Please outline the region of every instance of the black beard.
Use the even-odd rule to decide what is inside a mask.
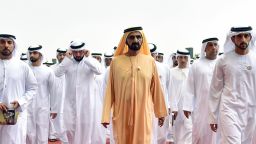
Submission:
[[[78,62],[79,62],[84,58],[82,57],[74,57],[74,59]]]
[[[32,57],[30,57],[30,61],[33,63],[38,61],[40,59],[36,59]]]
[[[64,59],[58,59],[58,61],[60,64],[63,60]]]
[[[140,50],[141,46],[139,43],[133,43],[130,45],[128,45],[129,49],[134,50],[132,51],[136,51]]]
[[[240,43],[239,45],[235,44],[236,47],[240,49],[244,50],[248,48],[248,44],[244,42]]]
[[[10,50],[6,49],[5,49],[0,53],[4,56],[10,56],[12,53]]]

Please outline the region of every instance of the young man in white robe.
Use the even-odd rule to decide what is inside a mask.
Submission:
[[[32,71],[27,64],[15,58],[15,53],[17,50],[17,46],[15,42],[15,36],[7,34],[0,34],[0,112],[7,111],[7,110],[13,108],[19,113],[17,121],[15,125],[0,125],[0,144],[22,144],[26,143],[27,118],[27,109],[28,104],[36,93],[37,89],[37,83]]]
[[[102,113],[103,103],[103,84],[104,78],[105,68],[103,60],[102,62],[103,56],[102,58],[102,53],[98,53],[96,52],[91,54],[93,58],[95,58],[101,65],[103,70],[104,70],[102,73],[103,74],[97,75],[96,74],[94,78],[95,80],[93,84],[94,89],[95,93],[95,110],[94,108],[95,113]],[[96,125],[95,129],[94,130],[94,134],[95,132],[93,139],[97,139],[103,142],[107,141],[106,140],[106,132],[107,132],[105,128],[101,125]],[[101,123],[101,115],[96,114],[95,121],[96,119],[95,123]]]
[[[103,90],[102,93],[103,97],[104,97],[107,84],[110,67],[109,67],[112,61],[114,54],[113,52],[105,52],[104,55],[104,62],[105,68],[106,68],[104,73],[103,76],[103,87],[102,85]],[[112,129],[112,123],[109,124],[111,125],[107,128],[106,133],[106,143],[109,144],[115,143],[114,141]]]
[[[168,94],[169,90],[170,74],[170,68],[166,65],[156,60],[159,53],[157,51],[157,47],[155,44],[151,43],[149,43],[149,44],[151,55],[155,60],[155,61],[157,68],[158,74],[163,92],[165,99],[166,109],[167,109],[171,108],[169,106]],[[153,127],[154,127],[153,134],[153,143],[156,144],[165,144],[167,140],[167,132],[169,125],[168,121],[169,122],[168,118],[170,118],[167,116],[163,126],[161,127],[158,126],[158,121],[155,117],[153,121],[154,122]]]
[[[254,50],[255,48],[255,38],[252,31],[252,27],[232,27],[226,39],[224,47],[224,55],[220,58],[218,60],[215,67],[211,83],[210,89],[209,102],[210,118],[209,120],[211,128],[213,132],[219,131],[221,135],[221,143],[226,144],[251,144],[253,136],[255,131],[256,121],[256,82],[256,55]]]
[[[105,52],[104,55],[104,64],[106,69],[105,69],[103,81],[103,97],[105,95],[105,91],[107,83],[109,72],[109,67],[112,61],[114,54],[113,52]]]
[[[202,46],[201,50],[200,59],[195,62],[190,68],[186,84],[186,87],[183,104],[183,109],[184,113],[192,113],[193,121],[193,129],[192,138],[193,144],[216,144],[216,134],[210,130],[209,124],[207,120],[209,117],[208,105],[209,95],[208,95],[212,78],[213,72],[217,58],[219,47],[218,42],[218,38],[212,37],[214,38],[207,38],[202,41]]]
[[[177,52],[177,56],[178,66],[174,68],[172,68],[170,74],[169,95],[170,106],[174,117],[173,120],[173,125],[174,143],[177,144],[191,144],[192,142],[192,119],[190,114],[186,115],[183,112],[183,101],[185,92],[185,85],[187,78],[188,78],[190,53],[186,50],[182,50],[178,50]]]
[[[59,104],[58,107],[58,114],[56,118],[54,119],[50,118],[49,129],[49,140],[50,142],[54,142],[58,140],[64,141],[68,141],[67,140],[64,134],[63,121],[63,111],[64,103],[65,79],[65,75],[64,75],[60,77],[55,77],[55,88],[54,88],[56,91],[56,99]],[[58,48],[56,51],[56,53],[57,63],[51,67],[54,71],[58,65],[62,62],[65,56],[67,49],[63,48]]]
[[[94,143],[92,144],[105,143],[98,139],[93,138],[99,134],[94,133],[95,128],[101,123],[96,123],[98,120],[96,115],[101,115],[101,113],[95,113],[96,102],[95,95],[94,87],[92,85],[94,82],[94,76],[99,75],[103,72],[101,64],[95,59],[90,56],[90,53],[84,42],[78,41],[72,41],[64,59],[57,67],[55,70],[55,75],[58,77],[65,75],[66,84],[65,88],[64,113],[63,113],[65,133],[68,139],[68,141],[62,143],[73,144],[87,144]]]
[[[49,123],[50,117],[53,119],[57,116],[57,103],[54,88],[55,75],[52,69],[42,64],[44,55],[43,54],[41,45],[36,45],[34,46],[30,46],[28,49],[29,64],[36,78],[38,85],[38,90],[32,101],[29,106],[28,127],[27,144],[48,144]]]
[[[97,96],[97,98],[101,98],[98,100],[100,100],[100,104],[99,102],[98,105],[97,110],[100,106],[101,107],[100,110],[100,111],[102,110],[103,96],[103,83],[105,70],[104,62],[103,64],[102,59],[102,53],[91,53],[91,56],[97,60],[98,62],[99,63],[100,63],[102,68],[104,71],[103,70],[102,74],[98,75],[95,75],[95,85],[96,83],[95,88],[95,93]]]

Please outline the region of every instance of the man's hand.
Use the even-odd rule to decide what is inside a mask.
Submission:
[[[110,123],[108,123],[102,123],[102,124],[106,129],[109,124]]]
[[[168,108],[168,114],[171,115],[171,110],[172,109]]]
[[[163,126],[165,118],[163,117],[159,118],[158,119],[158,124],[161,128]]]
[[[173,115],[174,115],[173,118],[175,120],[176,120],[178,113],[177,111],[172,111]]]
[[[88,57],[90,55],[90,51],[88,50],[84,50],[85,56],[86,57]]]
[[[185,116],[186,116],[187,119],[189,119],[189,117],[191,114],[191,112],[189,111],[184,111],[186,110],[183,111]]]
[[[67,50],[65,56],[69,58],[73,57],[72,56],[72,52],[69,48],[69,50]]]
[[[6,112],[7,110],[7,106],[3,103],[0,102],[0,110]]]
[[[57,113],[50,113],[50,115],[51,119],[55,119],[57,117]]]
[[[211,130],[214,132],[216,132],[218,127],[218,125],[216,124],[210,124]]]
[[[19,106],[18,100],[17,102],[16,100],[10,103],[11,104],[12,104],[14,109],[17,109]]]

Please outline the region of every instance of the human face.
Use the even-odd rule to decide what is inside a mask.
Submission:
[[[140,50],[143,40],[142,35],[139,31],[135,31],[133,32],[132,32],[127,36],[126,43],[128,46],[130,50],[136,51]]]
[[[66,54],[64,53],[58,53],[57,56],[58,62],[61,63],[65,57]]]
[[[38,51],[31,51],[33,52],[29,52],[30,60],[33,64],[34,63],[38,61],[39,59],[40,61],[41,55]]]
[[[219,46],[217,42],[208,42],[205,48],[206,58],[211,60],[216,59],[218,54]]]
[[[156,57],[158,62],[162,63],[163,61],[163,55],[157,55],[157,57]]]
[[[184,56],[180,55],[182,56],[177,56],[178,66],[180,68],[186,68],[187,66],[188,60],[188,56]]]
[[[151,53],[151,55],[156,61],[157,59],[157,53]]]
[[[0,57],[11,57],[12,53],[14,49],[14,41],[11,39],[0,39]]]
[[[72,54],[75,60],[79,62],[82,60],[85,54],[85,51],[84,50],[80,50],[78,51],[72,51]]]
[[[176,56],[174,56],[172,57],[173,67],[174,67],[178,65],[177,59]]]
[[[249,44],[251,40],[251,34],[249,33],[240,33],[240,34],[233,36],[231,39],[235,45],[237,49],[244,50],[246,50],[247,49]]]
[[[112,59],[113,58],[105,58],[105,64],[106,66],[110,66]]]
[[[102,59],[101,60],[101,56],[93,56],[93,58],[95,58],[97,60],[101,63]]]

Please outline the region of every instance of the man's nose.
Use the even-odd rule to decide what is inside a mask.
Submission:
[[[138,42],[138,38],[136,37],[134,37],[134,42]]]
[[[10,45],[6,42],[3,43],[3,44],[5,48],[8,48],[8,45]]]
[[[219,47],[216,45],[213,46],[214,50],[215,50]]]
[[[241,35],[240,38],[241,41],[245,42],[248,38],[248,36],[246,35]]]

